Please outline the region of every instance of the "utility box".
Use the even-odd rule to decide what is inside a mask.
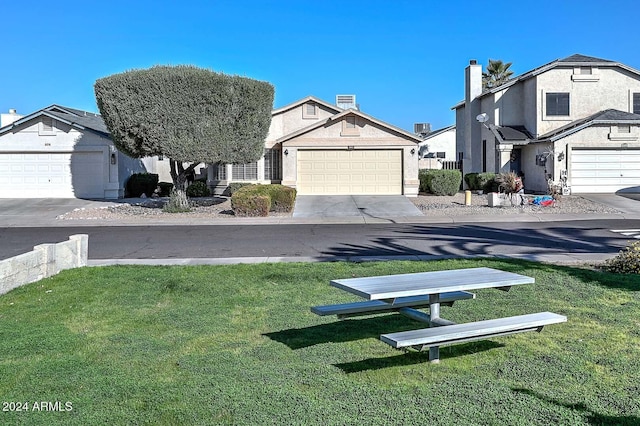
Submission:
[[[487,194],[488,200],[488,206],[491,207],[498,207],[502,205],[502,198],[501,198],[499,193],[493,192],[491,192]]]

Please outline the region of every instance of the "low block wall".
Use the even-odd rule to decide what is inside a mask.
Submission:
[[[0,294],[4,294],[13,289],[32,282],[58,274],[62,270],[86,266],[88,255],[88,235],[84,234],[71,235],[68,241],[52,244],[43,244],[35,246],[33,251],[0,261]]]

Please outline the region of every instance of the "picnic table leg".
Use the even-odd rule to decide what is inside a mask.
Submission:
[[[430,312],[430,327],[434,327],[438,325],[433,322],[440,318],[440,299],[439,294],[432,294],[429,296]],[[439,346],[433,346],[429,348],[429,361],[433,363],[439,363]]]

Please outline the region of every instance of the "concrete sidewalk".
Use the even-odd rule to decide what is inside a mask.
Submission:
[[[237,225],[312,224],[382,224],[386,223],[405,224],[487,223],[492,222],[546,222],[609,219],[640,219],[640,195],[628,197],[609,194],[583,194],[583,198],[615,208],[620,213],[606,214],[599,213],[571,214],[540,213],[520,211],[509,215],[490,215],[484,214],[462,215],[423,215],[416,207],[398,210],[400,215],[405,210],[407,215],[391,217],[383,204],[375,211],[370,211],[357,215],[352,212],[359,211],[358,202],[354,201],[352,208],[341,215],[339,211],[330,216],[326,208],[318,210],[318,215],[312,215],[314,205],[306,205],[306,214],[288,217],[231,218],[227,219],[215,218],[155,217],[151,216],[129,217],[122,219],[103,219],[59,220],[58,216],[77,209],[107,208],[122,203],[136,203],[146,200],[140,199],[98,200],[66,199],[0,199],[0,227],[47,227],[124,226]]]

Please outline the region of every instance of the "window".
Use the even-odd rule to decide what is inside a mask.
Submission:
[[[580,67],[580,74],[583,75],[592,75],[592,68],[590,67],[582,66],[584,67]]]
[[[308,118],[318,118],[318,105],[314,103],[307,103],[303,105],[303,119]]]
[[[618,133],[631,133],[631,126],[628,124],[624,125],[618,125],[617,128]]]
[[[354,116],[349,116],[345,118],[345,128],[350,129],[355,129],[356,127],[356,117]]]
[[[222,163],[217,163],[214,168],[214,180],[218,180],[222,181],[227,180],[227,165]]]
[[[359,130],[357,126],[357,119],[355,115],[349,115],[344,118],[342,126],[342,131],[341,136],[359,136]]]
[[[252,163],[244,164],[232,164],[232,180],[236,181],[237,180],[241,181],[244,180],[257,180],[257,161]]]
[[[640,114],[640,93],[633,93],[633,113],[636,114]]]
[[[444,159],[446,157],[446,153],[444,152],[436,152],[436,158],[439,158]]]
[[[569,116],[569,93],[546,93],[546,116]]]
[[[49,132],[49,133],[54,131],[53,126],[53,119],[50,117],[44,116],[42,119],[42,131],[45,132]]]
[[[265,160],[264,164],[265,170],[265,180],[281,180],[282,178],[280,159],[281,151],[273,149],[265,149]]]

